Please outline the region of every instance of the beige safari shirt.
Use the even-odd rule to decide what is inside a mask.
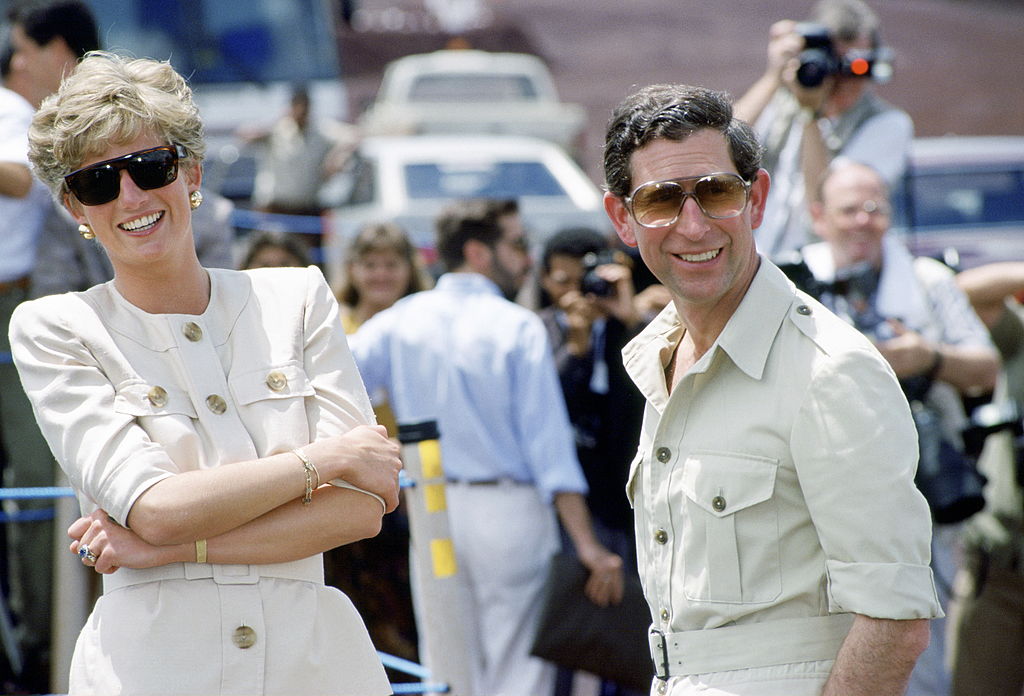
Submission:
[[[878,618],[909,619],[942,616],[929,563],[931,530],[928,506],[913,482],[917,459],[916,433],[907,402],[890,367],[861,334],[792,286],[777,267],[763,259],[748,292],[713,347],[683,376],[670,396],[663,372],[684,331],[671,303],[623,352],[627,370],[647,399],[638,455],[632,465],[626,492],[634,508],[640,574],[655,627],[665,633],[839,613],[856,613]]]

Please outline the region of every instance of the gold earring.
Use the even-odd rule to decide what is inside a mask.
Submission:
[[[193,210],[197,209],[203,202],[203,195],[200,190],[196,190],[191,193],[189,198],[190,204],[190,208]]]
[[[89,225],[83,224],[78,226],[78,230],[82,237],[87,240],[91,240],[95,238],[95,234],[92,230]]]

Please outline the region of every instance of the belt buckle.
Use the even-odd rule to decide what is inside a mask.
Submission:
[[[652,659],[654,663],[655,671],[655,675],[658,679],[667,680],[669,676],[669,659],[667,649],[667,642],[664,635],[660,630],[652,628],[649,633],[649,646]]]

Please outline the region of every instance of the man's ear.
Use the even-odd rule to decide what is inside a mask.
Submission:
[[[771,182],[770,177],[767,171],[763,169],[759,169],[751,185],[749,196],[749,202],[751,229],[757,229],[762,224],[765,207]]]
[[[622,198],[609,192],[604,192],[603,202],[605,210],[621,241],[628,246],[633,247],[637,247],[637,241],[633,230],[630,224],[630,215]]]
[[[469,270],[480,273],[485,274],[490,270],[493,260],[493,249],[488,245],[477,239],[469,239],[464,243],[463,248],[464,265]]]

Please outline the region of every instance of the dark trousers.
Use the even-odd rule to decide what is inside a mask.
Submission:
[[[4,526],[7,546],[7,578],[10,608],[15,623],[15,634],[24,664],[23,674],[15,677],[21,686],[43,693],[49,693],[49,657],[51,630],[50,624],[54,545],[52,515],[53,499],[4,501],[3,510],[15,519]],[[0,293],[0,314],[2,330],[0,349],[4,354],[0,360],[0,438],[4,460],[2,482],[4,487],[47,487],[55,484],[55,462],[37,426],[31,406],[21,386],[16,369],[9,359],[8,325],[15,306],[27,298],[27,290],[14,288]]]
[[[1024,692],[1024,568],[1003,568],[975,558],[960,573],[950,614],[950,656],[952,664],[952,696],[1021,696]]]

